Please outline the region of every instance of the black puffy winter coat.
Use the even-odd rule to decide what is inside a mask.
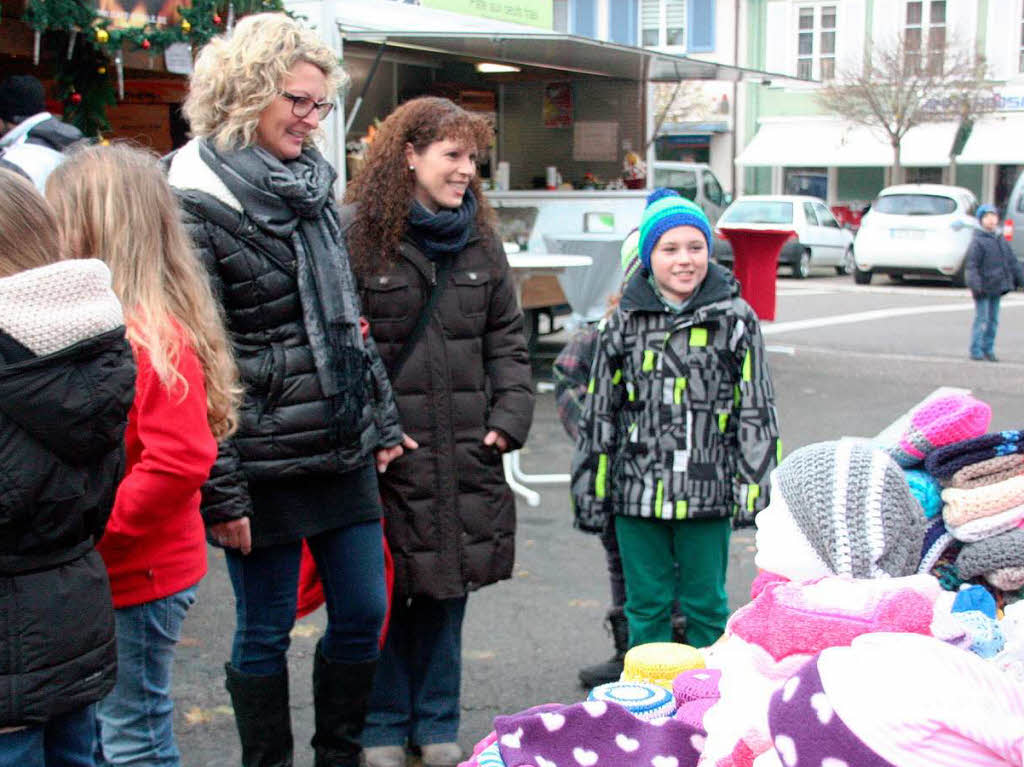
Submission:
[[[363,413],[360,439],[342,445],[328,427],[337,405],[321,391],[312,348],[325,340],[307,334],[296,276],[296,258],[289,241],[271,235],[259,228],[200,157],[193,141],[170,158],[170,180],[183,207],[183,221],[222,305],[245,393],[237,434],[221,444],[219,456],[203,489],[202,513],[208,525],[252,514],[247,481],[343,473],[368,465],[373,449],[401,442],[398,415],[380,356],[371,340],[366,346],[370,375],[364,383],[371,391]]]
[[[112,689],[117,674],[113,610],[105,566],[94,545],[104,529],[124,467],[123,436],[134,392],[135,368],[122,326],[52,353],[37,357],[7,335],[0,332],[0,727],[42,723],[101,699]]]
[[[1008,242],[1000,234],[983,230],[976,230],[966,256],[966,282],[973,294],[992,297],[999,296],[1024,286],[1024,274],[1020,263],[1014,254]]]
[[[500,454],[484,447],[483,440],[489,429],[501,430],[517,448],[526,440],[534,407],[529,359],[522,331],[522,318],[507,261],[500,245],[475,238],[456,256],[445,289],[422,336],[393,383],[403,430],[419,443],[419,448],[398,458],[379,479],[387,522],[387,533],[395,563],[395,599],[422,594],[438,599],[459,597],[476,588],[510,577],[514,561],[515,500],[505,480]],[[401,260],[384,274],[362,280],[363,309],[386,364],[390,366],[413,331],[436,277],[436,265],[409,242],[401,243]],[[355,215],[351,206],[343,211],[343,217]]]

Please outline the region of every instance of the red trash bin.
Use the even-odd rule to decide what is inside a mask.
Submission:
[[[774,320],[776,303],[776,282],[779,257],[783,245],[795,235],[795,231],[772,228],[760,228],[720,226],[719,230],[731,243],[734,259],[734,273],[741,286],[741,295],[751,306],[761,320]]]

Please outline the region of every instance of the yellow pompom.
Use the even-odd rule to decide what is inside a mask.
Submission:
[[[109,41],[109,34],[106,30],[102,28],[98,28],[96,31],[96,38],[99,43],[103,44]]]
[[[105,75],[107,71],[105,66],[101,66],[97,68],[97,73],[101,75]]]
[[[181,22],[181,28],[183,32],[188,33],[191,28],[191,23],[186,19]]]

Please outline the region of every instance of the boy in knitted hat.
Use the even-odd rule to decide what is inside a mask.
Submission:
[[[773,391],[756,314],[739,296],[739,287],[729,272],[708,261],[712,227],[699,207],[667,190],[656,190],[649,198],[639,229],[640,270],[628,281],[617,311],[602,325],[574,457],[572,490],[577,519],[599,520],[612,514],[626,581],[626,610],[632,646],[672,639],[671,608],[677,596],[687,620],[686,641],[697,647],[710,645],[722,634],[728,614],[725,580],[731,523],[749,524],[768,499],[767,476],[777,462],[779,442]]]
[[[1024,287],[1024,271],[1006,240],[997,232],[998,222],[998,213],[992,205],[980,205],[977,210],[977,216],[982,228],[975,231],[965,259],[966,282],[975,302],[976,312],[971,334],[970,355],[972,360],[997,361],[994,346],[998,323],[1001,296],[1006,293]]]

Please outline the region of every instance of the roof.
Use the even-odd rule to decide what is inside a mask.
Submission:
[[[423,51],[473,61],[486,61],[572,73],[638,81],[675,82],[688,79],[730,80],[794,79],[789,76],[718,63],[655,50],[608,42],[532,27],[397,3],[370,2],[366,0],[334,0],[333,18],[345,42],[356,42]],[[306,10],[306,3],[296,2],[288,5],[299,12]]]
[[[983,116],[976,120],[969,136],[957,160],[957,164],[1024,164],[1024,143],[1020,140],[1024,129],[1024,114],[991,114]]]
[[[893,152],[887,137],[869,128],[831,117],[762,118],[758,132],[735,160],[738,166],[822,167],[888,167],[893,165]],[[915,126],[906,134],[901,146],[901,165],[907,167],[943,167],[948,165],[957,127],[956,122],[938,122]]]
[[[878,194],[878,196],[884,196],[898,194],[920,194],[943,195],[947,196],[955,194],[959,194],[974,195],[971,191],[965,187],[935,184],[903,184],[884,188]]]

